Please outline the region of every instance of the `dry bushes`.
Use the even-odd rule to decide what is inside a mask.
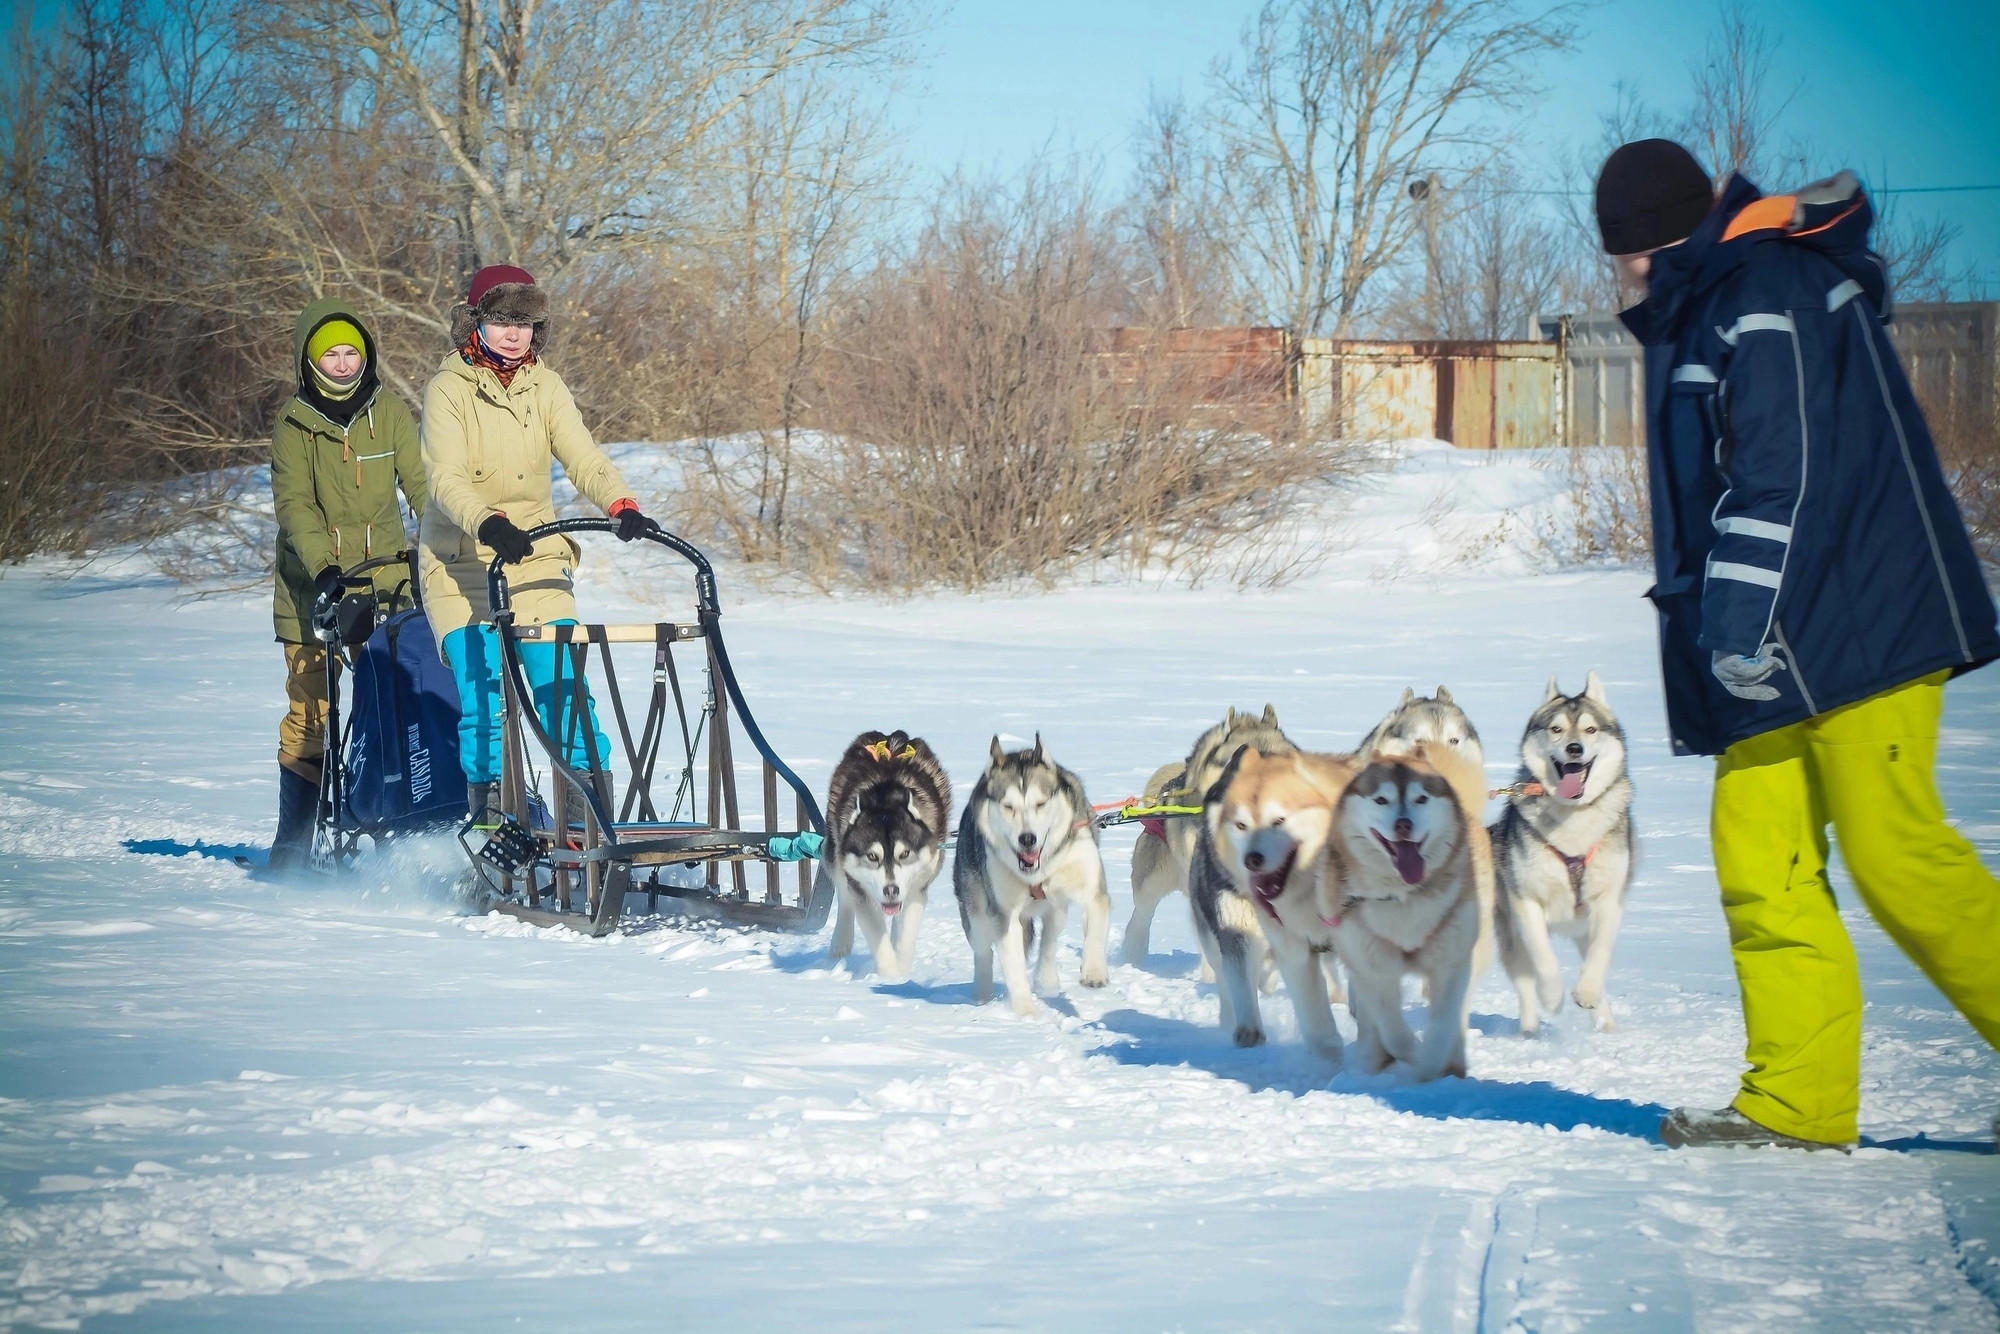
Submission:
[[[1645,447],[1636,445],[1575,448],[1562,451],[1558,464],[1568,486],[1559,516],[1545,519],[1535,535],[1538,547],[1558,564],[1634,564],[1651,558],[1648,468]],[[1980,558],[1991,569],[2000,568],[2000,419],[1992,409],[1966,403],[1962,394],[1940,404],[1919,392],[1919,398],[1945,473]]]
[[[8,351],[0,360],[0,402],[9,406],[0,413],[0,562],[16,562],[38,551],[77,551],[87,542],[102,462],[79,443],[91,437],[110,378],[107,360],[86,340],[43,327],[46,308],[24,284],[9,286],[0,299],[0,337]]]
[[[1541,546],[1559,565],[1604,563],[1630,565],[1651,559],[1648,457],[1643,442],[1566,448],[1560,451],[1558,464],[1567,486],[1557,514],[1545,520],[1537,536]]]
[[[1108,348],[1106,332],[1129,308],[1128,256],[1082,189],[1032,177],[1017,193],[961,187],[934,212],[908,250],[874,272],[835,317],[807,390],[815,432],[769,432],[707,448],[707,499],[746,556],[774,561],[822,586],[856,583],[893,592],[1052,577],[1092,562],[1247,580],[1270,580],[1291,572],[1301,552],[1273,536],[1307,484],[1340,471],[1349,456],[1340,446],[1290,439],[1288,407],[1197,379],[1167,356]]]
[[[1945,471],[1978,554],[1990,569],[2000,569],[2000,410],[1989,404],[1983,411],[1958,399],[1942,410],[1932,410],[1928,404],[1926,414]]]

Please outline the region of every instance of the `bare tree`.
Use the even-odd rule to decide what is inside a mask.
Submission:
[[[1525,12],[1511,0],[1271,0],[1245,28],[1240,59],[1217,66],[1212,75],[1224,145],[1225,185],[1247,268],[1274,318],[1303,334],[1347,334],[1361,312],[1371,282],[1402,255],[1416,222],[1408,182],[1444,166],[1477,167],[1501,135],[1480,113],[1512,104],[1531,88],[1531,58],[1569,45],[1575,7],[1567,4]]]
[[[1130,212],[1150,269],[1151,290],[1142,297],[1142,319],[1153,327],[1185,327],[1221,321],[1233,315],[1235,266],[1217,223],[1222,214],[1218,162],[1183,97],[1153,94],[1141,127],[1135,193]]]
[[[1422,280],[1404,266],[1402,293],[1394,303],[1397,330],[1412,337],[1494,339],[1523,337],[1532,316],[1570,309],[1590,282],[1589,267],[1568,242],[1567,226],[1560,216],[1538,207],[1538,197],[1522,188],[1517,171],[1502,163],[1449,189],[1433,178],[1433,196],[1419,202],[1437,211],[1437,225],[1427,229]]]
[[[523,0],[320,0],[322,14],[367,51],[433,136],[456,199],[459,227],[472,233],[466,259],[536,264],[552,275],[590,255],[674,239],[675,203],[691,168],[712,163],[717,127],[791,70],[879,57],[893,30],[881,0],[569,0],[559,5]]]
[[[1802,81],[1781,94],[1772,92],[1773,62],[1780,43],[1760,24],[1754,21],[1742,0],[1730,0],[1720,8],[1716,27],[1710,32],[1701,61],[1690,64],[1690,109],[1683,128],[1684,141],[1708,167],[1719,186],[1733,172],[1761,182],[1768,171],[1802,174],[1806,150],[1796,141],[1782,146],[1774,143],[1775,128],[1804,87]]]

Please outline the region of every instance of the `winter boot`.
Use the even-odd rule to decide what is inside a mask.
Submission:
[[[1853,1144],[1811,1141],[1785,1135],[1760,1125],[1733,1108],[1710,1110],[1677,1108],[1662,1121],[1659,1133],[1662,1142],[1670,1147],[1779,1147],[1810,1150],[1834,1149],[1844,1153],[1853,1151]]]
[[[485,811],[495,801],[497,784],[490,782],[468,783],[468,818],[477,822]]]
[[[318,784],[296,772],[289,765],[281,764],[278,826],[267,863],[272,871],[279,872],[303,868],[309,864],[314,836],[319,794]]]

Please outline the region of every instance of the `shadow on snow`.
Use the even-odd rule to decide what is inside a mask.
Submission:
[[[1275,1090],[1301,1094],[1318,1090],[1370,1098],[1396,1111],[1441,1120],[1485,1120],[1544,1126],[1564,1132],[1586,1127],[1657,1144],[1658,1125],[1670,1109],[1658,1104],[1644,1104],[1564,1089],[1546,1082],[1511,1083],[1449,1077],[1426,1085],[1388,1084],[1384,1077],[1343,1074],[1294,1044],[1237,1049],[1215,1028],[1126,1009],[1105,1014],[1101,1026],[1130,1040],[1102,1048],[1102,1055],[1121,1064],[1140,1066],[1187,1066],[1238,1082],[1253,1091]]]

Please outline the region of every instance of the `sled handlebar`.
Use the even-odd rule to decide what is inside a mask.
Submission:
[[[663,546],[679,555],[693,567],[696,581],[697,610],[704,619],[719,615],[719,600],[714,573],[705,555],[690,542],[663,528],[640,534],[643,539]],[[550,536],[585,532],[615,534],[620,524],[614,519],[581,517],[559,520],[527,530],[524,534],[532,544]],[[504,571],[506,562],[497,554],[490,563],[488,571],[489,602],[496,620],[511,610],[511,601]]]
[[[372,572],[391,565],[411,566],[414,573],[411,550],[402,550],[393,554],[371,558],[344,569],[340,582],[342,589],[362,589],[373,586]]]
[[[814,830],[824,832],[824,819],[815,795],[773,749],[747,706],[721,635],[719,595],[713,569],[705,555],[688,540],[661,528],[640,535],[678,554],[693,567],[696,581],[698,618],[703,639],[708,642],[720,684],[755,749],[798,796],[809,815]],[[617,534],[619,522],[608,518],[570,518],[525,530],[531,544],[549,536],[583,532]],[[513,618],[503,559],[496,555],[488,567],[490,615],[497,626],[511,627]],[[516,692],[522,698],[529,698],[514,638],[503,630],[500,636],[503,669],[513,675]],[[557,743],[546,732],[532,707],[524,712],[524,723],[552,756],[560,753]],[[598,804],[597,794],[563,765],[556,766],[594,807]],[[618,842],[609,811],[595,811],[608,843]]]
[[[397,565],[405,567],[409,576],[400,587],[409,589],[411,605],[421,607],[421,595],[413,549],[404,549],[393,554],[370,558],[344,569],[336,587],[337,596],[317,596],[307,616],[316,639],[324,643],[333,643],[341,639],[335,618],[337,610],[347,596],[371,591],[375,585],[374,571]]]

